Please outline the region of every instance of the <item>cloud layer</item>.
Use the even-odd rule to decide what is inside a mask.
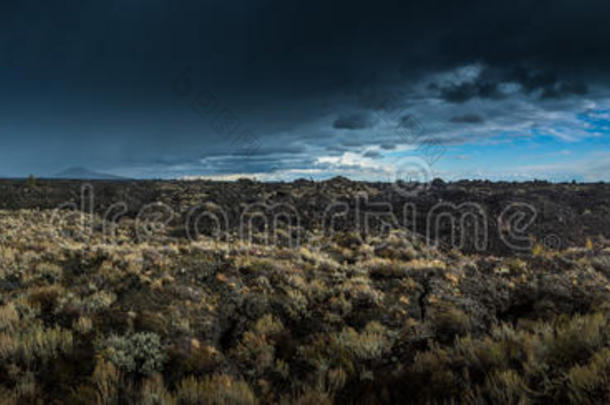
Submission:
[[[150,1],[143,4],[116,0],[57,4],[32,0],[0,3],[0,86],[0,176],[49,175],[70,166],[83,166],[125,176],[154,177],[259,175],[273,178],[318,177],[345,174],[372,179],[387,175],[413,156],[433,161],[429,171],[448,177],[497,172],[515,173],[503,167],[518,164],[503,151],[531,159],[518,162],[525,177],[525,167],[544,177],[543,167],[562,165],[575,175],[604,179],[604,157],[584,175],[573,163],[587,161],[593,152],[607,151],[610,72],[610,3],[603,0],[515,1],[491,4],[483,0],[419,2],[311,1]],[[541,148],[548,162],[540,163],[533,152]],[[552,154],[568,148],[573,154]],[[496,156],[495,162],[486,160],[487,153]]]

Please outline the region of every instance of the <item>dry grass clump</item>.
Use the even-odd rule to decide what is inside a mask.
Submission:
[[[56,357],[61,353],[69,353],[73,347],[73,336],[71,330],[66,330],[56,326],[51,328],[43,326],[39,321],[24,329],[19,328],[11,333],[0,333],[0,358],[4,361],[14,361],[18,363],[28,365],[36,361],[46,362]]]
[[[174,395],[169,391],[164,383],[163,378],[161,374],[154,374],[151,378],[147,379],[142,383],[142,387],[140,393],[140,403],[146,405],[176,405],[178,402]]]
[[[231,404],[242,405],[250,405],[258,402],[248,384],[243,381],[235,381],[231,376],[223,375],[217,375],[201,379],[197,379],[191,376],[185,379],[180,382],[176,391],[176,398],[180,404],[189,405],[198,405],[202,404],[219,405],[227,405]]]
[[[255,375],[261,375],[267,370],[273,367],[275,363],[275,341],[280,335],[284,328],[281,322],[268,314],[256,322],[252,328],[244,333],[240,341],[234,350],[233,354],[246,374]]]
[[[601,255],[594,257],[591,261],[592,266],[598,271],[605,275],[609,280],[610,278],[610,254],[603,254],[605,255]]]
[[[121,376],[119,371],[112,363],[101,358],[99,358],[91,377],[91,381],[94,389],[96,403],[101,404],[111,404],[116,403],[119,399],[119,392],[121,381]]]
[[[332,337],[333,341],[333,345],[349,352],[358,360],[370,360],[379,359],[391,349],[393,341],[392,333],[386,328],[378,322],[372,321],[359,333],[351,327],[345,328],[340,332]]]
[[[403,277],[407,275],[407,268],[400,262],[390,259],[377,257],[368,260],[362,263],[369,273],[371,277]]]
[[[449,343],[457,336],[464,336],[470,329],[470,320],[467,314],[458,308],[453,307],[449,304],[445,304],[445,305],[436,310],[432,317],[432,326],[436,333],[437,338],[442,342]]]
[[[12,331],[19,320],[19,315],[13,302],[0,306],[0,332],[7,330]]]
[[[594,354],[587,364],[574,366],[569,371],[567,375],[567,382],[568,398],[572,403],[589,404],[595,403],[596,398],[610,398],[610,349],[606,348]]]

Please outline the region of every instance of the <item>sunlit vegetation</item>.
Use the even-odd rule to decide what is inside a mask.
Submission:
[[[175,404],[489,403],[602,403],[610,401],[610,254],[606,241],[590,241],[582,248],[548,253],[540,246],[532,254],[506,258],[445,252],[427,247],[422,240],[406,232],[395,232],[386,239],[339,232],[327,241],[323,235],[312,235],[309,242],[297,248],[207,240],[189,242],[160,231],[141,243],[135,238],[132,220],[120,221],[113,244],[102,235],[100,218],[87,217],[93,231],[83,239],[78,217],[54,226],[51,211],[0,211],[0,397],[4,403]]]

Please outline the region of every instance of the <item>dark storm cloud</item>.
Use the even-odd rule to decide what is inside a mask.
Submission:
[[[253,156],[260,157],[258,156],[281,155],[285,155],[305,153],[306,149],[303,145],[291,145],[293,146],[281,147],[262,147],[254,151],[243,150],[230,150],[226,153],[235,156]]]
[[[586,95],[588,92],[588,87],[585,83],[581,81],[575,82],[563,82],[555,83],[553,86],[545,87],[541,97],[546,98],[560,98],[571,95]]]
[[[450,103],[464,103],[476,97],[483,99],[500,99],[507,96],[501,89],[502,84],[518,84],[522,93],[530,95],[537,94],[541,99],[556,98],[561,98],[572,95],[585,95],[588,91],[588,87],[583,80],[576,78],[563,79],[550,68],[539,68],[531,66],[499,67],[485,66],[479,74],[469,80],[458,83],[430,83],[428,89],[438,93],[439,97]]]
[[[472,124],[483,123],[485,119],[481,116],[477,114],[469,113],[471,114],[466,114],[457,116],[453,116],[450,120],[451,122],[456,123],[463,123]]]
[[[360,139],[352,138],[348,140],[344,140],[342,143],[343,146],[351,148],[354,147],[358,147],[366,145],[370,143],[370,139]]]
[[[506,81],[514,81],[520,84],[525,92],[530,93],[540,90],[542,98],[559,98],[571,95],[585,95],[589,91],[587,86],[581,79],[573,79],[563,80],[559,78],[558,74],[548,68],[545,70],[535,69],[519,66],[511,70],[505,77]]]
[[[481,83],[464,83],[457,85],[450,85],[441,89],[441,97],[449,102],[460,103],[467,101],[475,97],[499,99],[504,95],[498,90],[498,84],[490,82],[483,82]]]
[[[389,69],[403,72],[410,77],[413,73],[477,60],[495,66],[522,61],[568,69],[581,67],[603,69],[609,67],[610,28],[606,21],[610,6],[606,0],[571,1],[567,0],[533,2],[528,0],[489,4],[484,0],[419,2],[381,0],[373,5],[367,1],[311,1],[306,3],[276,0],[194,1],[173,2],[157,0],[144,3],[113,0],[102,2],[64,2],[56,4],[40,1],[9,1],[0,6],[2,32],[1,49],[14,65],[39,75],[46,69],[49,75],[68,75],[82,84],[89,82],[93,86],[110,85],[115,92],[124,84],[138,88],[153,86],[151,82],[190,65],[201,78],[226,91],[236,92],[263,84],[270,92],[281,92],[288,87],[300,91],[332,91],[375,72],[382,74]],[[375,106],[374,94],[368,101]]]
[[[429,2],[383,0],[376,2],[353,0],[295,2],[283,0],[185,1],[154,0],[143,2],[113,0],[94,2],[25,0],[0,2],[0,133],[2,149],[0,172],[11,175],[60,170],[90,160],[101,168],[161,162],[193,162],[211,155],[240,154],[240,159],[230,161],[236,171],[261,154],[282,160],[329,148],[340,149],[344,139],[333,137],[333,131],[370,128],[373,122],[351,114],[364,108],[375,114],[394,112],[398,119],[417,106],[406,102],[413,94],[408,85],[437,72],[476,62],[486,67],[473,81],[431,84],[429,92],[458,107],[475,98],[491,102],[506,97],[502,85],[507,82],[519,83],[522,92],[546,100],[586,94],[591,80],[607,83],[610,66],[610,3],[605,0],[518,0],[507,2],[437,0]],[[214,126],[220,118],[193,112],[192,103],[200,93],[215,94],[223,111],[229,111],[262,145],[247,156]],[[176,94],[171,83],[188,68],[191,93],[186,97]],[[387,151],[394,141],[373,135],[353,141],[361,146],[378,143]],[[331,120],[319,125],[310,123],[325,114]]]
[[[363,157],[370,158],[376,158],[381,157],[381,153],[380,152],[371,150],[372,151],[368,151],[363,154]]]
[[[343,129],[354,130],[370,128],[374,126],[376,121],[372,115],[365,112],[355,113],[347,115],[343,115],[339,117],[334,121],[333,126],[336,129]]]
[[[204,159],[198,163],[193,163],[193,168],[198,169],[206,174],[214,174],[218,173],[222,174],[241,173],[264,173],[272,170],[276,171],[285,168],[296,169],[309,167],[314,163],[314,159],[306,156],[295,157],[293,158],[284,156],[282,157],[277,156],[272,157],[244,159],[236,156],[227,156],[220,159]]]
[[[350,149],[351,148],[341,145],[329,145],[325,147],[326,152],[327,150],[332,155],[342,154],[345,152],[349,151]]]
[[[406,114],[399,118],[397,126],[400,128],[406,129],[413,133],[418,134],[425,132],[423,126],[421,123],[414,115],[410,114]]]
[[[403,100],[410,94],[406,89],[396,83],[390,83],[381,81],[378,75],[374,74],[361,80],[350,83],[351,88],[347,91],[353,92],[362,108],[374,111],[384,111],[391,112],[406,107]]]

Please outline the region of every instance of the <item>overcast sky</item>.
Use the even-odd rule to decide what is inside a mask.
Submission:
[[[325,178],[337,175],[374,180],[392,180],[420,164],[428,174],[449,180],[461,178],[578,180],[585,181],[610,180],[610,4],[607,0],[469,1],[465,0],[399,1],[186,0],[22,1],[4,0],[0,5],[0,176],[49,176],[74,165],[122,176],[168,178],[200,175],[218,178],[253,176],[265,180],[288,180],[300,177]]]

